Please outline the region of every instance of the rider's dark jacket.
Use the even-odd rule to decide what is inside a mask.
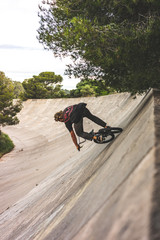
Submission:
[[[76,104],[68,107],[64,109],[63,114],[63,116],[64,122],[67,128],[70,132],[73,130],[72,125],[74,123],[78,123],[81,119],[83,116],[84,108],[85,108],[87,104],[85,103],[78,103],[80,104]]]
[[[106,125],[106,123],[102,120],[96,116],[92,114],[91,113],[86,107],[87,104],[85,103],[80,103],[68,107],[64,109],[63,114],[63,119],[65,124],[67,128],[70,132],[73,130],[72,125],[74,122],[74,127],[77,134],[77,135],[82,137],[86,139],[90,139],[91,140],[93,136],[90,134],[83,131],[83,118],[85,117],[89,119],[95,123],[103,127],[107,126]]]

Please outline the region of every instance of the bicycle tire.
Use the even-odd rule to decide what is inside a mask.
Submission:
[[[94,142],[98,144],[102,144],[107,143],[111,141],[115,138],[114,134],[110,132],[110,133],[106,135],[104,134],[100,134],[98,135],[102,135],[103,139],[104,140],[100,141],[94,139]]]
[[[116,133],[120,133],[124,130],[122,128],[116,127],[111,127],[110,130],[110,132],[114,134]]]

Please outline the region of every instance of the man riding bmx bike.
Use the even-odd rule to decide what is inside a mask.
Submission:
[[[74,128],[77,135],[78,136],[91,141],[98,138],[93,132],[87,133],[89,132],[84,132],[83,127],[83,118],[86,117],[97,124],[103,127],[103,128],[107,128],[107,126],[105,122],[96,116],[92,114],[91,113],[86,107],[87,104],[85,103],[81,103],[77,104],[67,107],[62,111],[57,112],[54,116],[55,121],[64,122],[66,127],[69,131],[71,135],[73,142],[78,150],[80,151],[80,146],[77,142],[77,139],[73,129],[72,124],[74,124]]]

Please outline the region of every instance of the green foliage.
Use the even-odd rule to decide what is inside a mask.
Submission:
[[[22,106],[20,101],[15,101],[17,102],[13,103],[14,91],[14,87],[12,81],[8,78],[7,78],[3,72],[0,72],[0,126],[11,125],[17,124],[19,121],[17,117],[16,118],[17,113],[21,110]]]
[[[92,88],[89,84],[88,86],[87,84],[83,86],[80,90],[80,92],[83,97],[94,96],[95,94],[94,88]]]
[[[12,141],[7,134],[5,134],[1,132],[0,135],[0,158],[6,153],[10,152],[14,147],[14,145]]]
[[[104,80],[102,81],[98,81],[90,79],[84,79],[86,80],[82,80],[76,85],[76,89],[71,91],[71,96],[74,97],[91,96],[98,96],[107,95],[115,92],[115,90],[113,88],[107,87]]]
[[[25,91],[24,92],[21,96],[23,100],[32,99],[45,99],[62,97],[65,95],[65,91],[64,91],[61,89],[62,85],[60,84],[62,81],[63,80],[61,76],[59,75],[55,75],[55,73],[53,72],[42,72],[37,76],[33,76],[33,78],[24,80],[22,84]]]
[[[23,94],[24,90],[24,89],[21,82],[15,81],[11,82],[13,83],[14,90],[13,88],[14,94],[14,99],[17,99],[18,98]]]
[[[89,78],[93,78],[97,80],[104,80],[107,86],[111,87],[119,91],[141,92],[146,90],[151,87],[160,88],[159,71],[160,67],[159,63],[160,59],[160,33],[159,29],[160,23],[160,1],[156,0],[133,0],[129,1],[125,0],[120,1],[116,0],[108,1],[98,0],[92,1],[86,0],[82,1],[68,0],[57,0],[56,3],[51,3],[46,8],[47,3],[40,7],[39,18],[40,16],[40,27],[38,31],[38,38],[40,42],[44,44],[45,48],[52,50],[55,56],[71,56],[75,64],[68,66],[67,74],[71,76],[79,77],[83,79]]]

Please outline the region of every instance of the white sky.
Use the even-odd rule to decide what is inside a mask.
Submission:
[[[42,44],[39,43],[36,37],[37,35],[37,30],[39,27],[38,8],[38,4],[42,0],[0,0],[0,71],[4,71],[5,75],[13,80],[22,82],[25,79],[31,78],[34,75],[39,75],[39,73],[47,71],[53,71],[56,75],[60,74],[63,78],[62,86],[66,89],[74,89],[79,79],[69,79],[64,73],[65,65],[70,61],[66,59],[62,60],[54,57],[52,52],[44,50]]]

